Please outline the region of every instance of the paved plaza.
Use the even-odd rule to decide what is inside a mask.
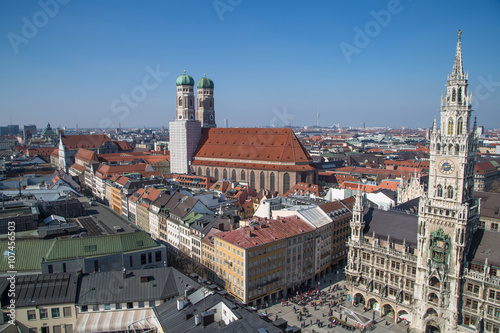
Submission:
[[[364,311],[362,305],[354,306],[348,300],[348,292],[344,289],[343,273],[334,271],[322,278],[318,286],[318,291],[323,291],[327,293],[327,297],[333,296],[336,298],[328,298],[326,304],[324,303],[320,306],[318,301],[316,301],[316,306],[305,305],[307,317],[305,314],[299,322],[298,313],[302,311],[302,307],[289,301],[287,305],[282,305],[280,300],[274,304],[269,303],[267,308],[259,309],[259,313],[267,313],[269,319],[274,320],[282,318],[287,321],[289,327],[292,326],[302,327],[302,332],[312,333],[313,332],[351,332],[353,331],[339,325],[329,328],[328,325],[329,312],[333,318],[341,319],[340,310],[343,306],[348,313],[350,310],[369,318],[372,319],[375,311],[375,323],[372,329],[368,328],[365,332],[374,332],[378,333],[387,332],[393,332],[406,333],[409,329],[403,322],[395,323],[393,317],[380,317],[379,312],[372,310]],[[355,328],[356,323],[353,319],[349,318],[344,314],[341,320]],[[341,305],[330,308],[330,301],[340,302],[342,297],[344,300]],[[335,285],[339,286],[339,290],[333,291]],[[360,332],[359,328],[354,332]]]

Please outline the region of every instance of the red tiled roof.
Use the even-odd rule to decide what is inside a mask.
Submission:
[[[119,149],[124,151],[127,150],[131,150],[133,149],[128,142],[124,141],[114,141],[114,142],[118,147]]]
[[[75,160],[78,159],[86,162],[97,161],[98,161],[96,153],[93,151],[82,148],[80,148],[75,156]]]
[[[206,161],[194,160],[191,165],[202,166],[212,166],[227,167],[249,169],[265,170],[286,171],[309,171],[316,170],[316,168],[310,164],[300,165],[288,165],[270,164],[250,163],[232,162],[230,163],[222,161]]]
[[[324,192],[323,191],[322,187],[318,185],[299,182],[291,188],[290,189],[285,195],[286,196],[294,195],[295,194],[302,195],[309,194],[313,194],[317,196],[320,196],[320,192]]]
[[[92,149],[96,149],[100,147],[103,143],[107,141],[111,141],[107,135],[97,134],[95,135],[62,135],[62,139],[65,149],[76,149],[81,148]]]
[[[73,164],[70,168],[70,169],[74,169],[80,172],[84,172],[85,171],[85,167],[81,165],[74,163],[76,164]]]
[[[289,216],[291,217],[282,218],[278,220],[274,219],[257,219],[262,222],[259,225],[243,227],[238,229],[221,233],[215,235],[215,237],[221,239],[241,248],[246,249],[294,236],[299,234],[313,231],[316,229],[311,225],[297,216]]]
[[[201,158],[218,159],[235,159],[239,160],[243,159],[247,160],[273,162],[312,163],[312,158],[297,138],[291,129],[286,128],[210,128],[208,129],[203,129],[201,138],[199,142],[198,147],[194,154],[194,162]]]
[[[488,161],[484,161],[486,162],[480,162],[476,164],[476,173],[486,173],[494,171],[496,171],[496,169],[494,165],[490,162]]]

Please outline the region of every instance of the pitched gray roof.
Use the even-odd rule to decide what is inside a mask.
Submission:
[[[53,274],[44,274],[22,275],[18,275],[15,282],[16,290],[16,307],[70,303],[74,303],[77,296],[77,291],[78,277],[77,273],[55,273]],[[2,278],[0,284],[0,292],[1,298],[7,298],[7,294],[9,290],[9,283],[6,278]]]
[[[495,266],[500,268],[500,249],[498,246],[500,239],[500,233],[496,232],[488,231],[483,230],[485,229],[478,229],[474,235],[468,255],[468,261],[477,263],[478,264],[484,265],[486,259],[488,259],[488,264]]]
[[[94,273],[82,276],[81,286],[77,301],[77,305],[103,304],[138,301],[165,300],[184,293],[187,285],[194,287],[199,287],[197,283],[183,275],[172,267],[163,267],[159,268],[125,271],[126,277],[125,279],[123,272],[118,271]]]
[[[177,300],[174,299],[155,307],[155,313],[165,333],[189,332],[192,333],[202,332],[206,333],[225,332],[256,332],[261,328],[265,328],[269,333],[282,332],[271,324],[261,319],[257,314],[236,306],[225,298],[218,294],[214,294],[207,297],[203,300],[194,305],[190,304],[181,310],[177,310]],[[224,302],[235,314],[238,319],[228,325],[221,328],[220,322],[214,322],[204,327],[202,324],[196,326],[194,320],[194,316],[202,313],[220,303]]]
[[[418,216],[392,211],[385,211],[372,208],[367,208],[364,215],[365,227],[363,231],[366,235],[371,236],[374,232],[377,237],[386,238],[389,234],[391,239],[400,242],[406,241],[407,244],[417,245]]]

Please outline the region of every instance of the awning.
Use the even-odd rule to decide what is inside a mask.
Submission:
[[[103,332],[127,331],[132,324],[134,329],[152,329],[156,328],[153,318],[153,309],[147,309],[122,310],[114,311],[103,311],[97,312],[79,313],[74,332],[76,333]]]
[[[401,314],[399,317],[399,318],[407,321],[410,322],[410,315],[406,313],[405,314]]]

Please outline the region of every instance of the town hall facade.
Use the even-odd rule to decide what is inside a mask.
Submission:
[[[446,92],[442,100],[440,114],[440,130],[434,119],[430,144],[430,158],[429,181],[427,191],[420,197],[418,213],[414,215],[395,211],[384,212],[365,208],[362,194],[358,193],[351,223],[351,233],[346,274],[353,302],[359,303],[397,321],[407,320],[413,332],[500,332],[500,276],[497,272],[500,267],[499,251],[495,249],[500,238],[498,233],[478,229],[479,213],[479,203],[473,196],[475,168],[478,136],[476,122],[471,119],[471,95],[468,88],[468,76],[464,73],[462,60],[461,35],[460,30],[452,72],[448,77]]]

